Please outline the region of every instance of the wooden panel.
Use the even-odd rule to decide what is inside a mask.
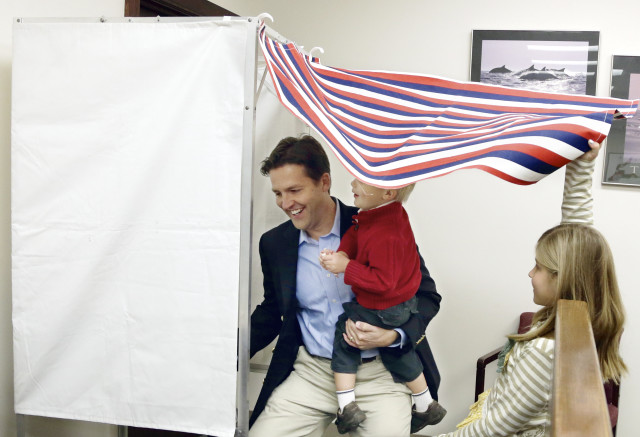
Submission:
[[[128,427],[128,437],[200,437],[200,434],[195,434],[163,430],[131,427]]]
[[[127,17],[139,17],[140,15],[140,0],[125,0],[125,9],[124,16]]]
[[[206,0],[125,0],[125,16],[129,17],[162,16],[236,16],[238,15],[228,10]]]
[[[552,436],[557,437],[612,436],[611,428],[593,334],[585,302],[577,301],[559,300],[555,331],[556,340],[552,408]]]

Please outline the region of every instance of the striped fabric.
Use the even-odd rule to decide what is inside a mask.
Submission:
[[[395,188],[424,179],[444,175],[459,169],[478,168],[518,185],[534,183],[589,150],[587,139],[602,141],[608,134],[612,120],[622,116],[634,116],[639,101],[537,92],[469,82],[461,82],[423,75],[377,71],[348,70],[323,66],[315,59],[303,54],[293,43],[283,44],[267,36],[267,28],[263,25],[260,30],[260,42],[266,63],[280,100],[291,112],[309,125],[324,139],[347,170],[363,182],[382,187]]]

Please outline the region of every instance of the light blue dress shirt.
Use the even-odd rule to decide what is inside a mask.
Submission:
[[[320,252],[325,249],[337,250],[340,243],[340,209],[336,207],[336,214],[332,230],[326,235],[320,237],[317,241],[313,239],[303,230],[300,234],[298,253],[296,297],[299,305],[297,316],[301,329],[303,341],[307,350],[310,354],[331,359],[335,332],[335,325],[339,316],[344,312],[342,303],[352,301],[354,296],[350,286],[345,284],[342,273],[337,277],[320,266],[319,261]],[[368,358],[378,354],[377,348],[362,352],[362,358]],[[401,339],[391,346],[399,346],[404,343],[404,331],[397,329]]]

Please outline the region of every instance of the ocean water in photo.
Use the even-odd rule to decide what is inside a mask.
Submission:
[[[563,72],[559,75],[552,72],[548,74],[542,75],[540,70],[531,72],[511,73],[491,73],[487,71],[481,72],[481,82],[483,83],[544,92],[554,92],[570,94],[586,94],[587,78],[586,74],[580,73]],[[536,77],[536,72],[539,77],[544,77],[544,80],[536,79],[531,77]],[[557,76],[552,79],[551,76]]]

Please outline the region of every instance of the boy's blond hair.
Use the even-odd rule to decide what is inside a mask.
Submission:
[[[408,198],[412,192],[415,186],[415,183],[412,183],[412,184],[396,189],[397,194],[395,200],[401,203],[405,203]]]

